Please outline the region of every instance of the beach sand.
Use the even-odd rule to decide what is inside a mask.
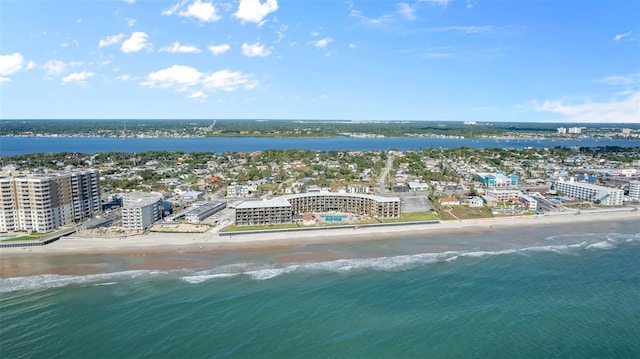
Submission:
[[[182,254],[215,253],[251,253],[270,252],[316,244],[349,243],[356,243],[360,241],[435,235],[457,235],[485,233],[520,227],[529,229],[559,224],[574,224],[623,220],[634,220],[640,222],[640,211],[627,209],[622,211],[604,211],[549,215],[506,217],[449,221],[431,224],[412,224],[382,227],[367,227],[355,229],[341,229],[252,234],[242,234],[227,236],[220,236],[214,232],[193,234],[175,233],[152,233],[121,238],[65,237],[46,246],[18,248],[0,248],[0,278],[48,273],[63,274],[87,274],[100,272],[105,269],[88,266],[63,265],[55,266],[37,264],[57,256],[90,255],[115,255],[132,259],[165,254],[174,254],[178,257],[163,261],[157,260],[144,261],[130,269],[176,269],[186,267],[195,267],[200,264],[179,257]],[[339,257],[330,253],[321,254],[300,252],[279,257],[275,260],[281,263],[326,260],[332,260]]]

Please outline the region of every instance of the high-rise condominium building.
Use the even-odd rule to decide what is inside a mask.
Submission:
[[[18,230],[45,232],[92,217],[101,210],[101,205],[98,170],[92,170],[56,172],[41,174],[19,175],[14,176],[0,177],[0,231],[20,231]]]

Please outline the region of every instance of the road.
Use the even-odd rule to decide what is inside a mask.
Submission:
[[[386,186],[386,179],[393,165],[393,156],[389,155],[388,157],[386,166],[378,180],[379,186],[379,194],[385,194],[387,193]]]

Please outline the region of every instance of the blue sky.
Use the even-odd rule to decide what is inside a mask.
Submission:
[[[315,119],[368,120],[605,122],[640,122],[640,1],[485,1],[481,0],[351,1],[256,0],[114,1],[46,1],[0,0],[0,118],[92,118]]]

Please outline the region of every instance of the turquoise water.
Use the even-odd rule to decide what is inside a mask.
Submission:
[[[344,218],[348,217],[345,215],[320,215],[325,221],[332,222],[341,222]]]
[[[308,246],[262,254],[225,254],[219,263],[206,267],[175,270],[128,270],[81,276],[47,275],[0,279],[0,358],[250,358],[261,357],[286,358],[422,358],[426,357],[473,358],[555,357],[640,358],[640,228],[633,222],[615,223],[486,232],[472,232],[434,238],[416,237],[352,244]],[[321,253],[337,250],[346,258],[320,261],[279,263],[273,259],[296,253]]]

